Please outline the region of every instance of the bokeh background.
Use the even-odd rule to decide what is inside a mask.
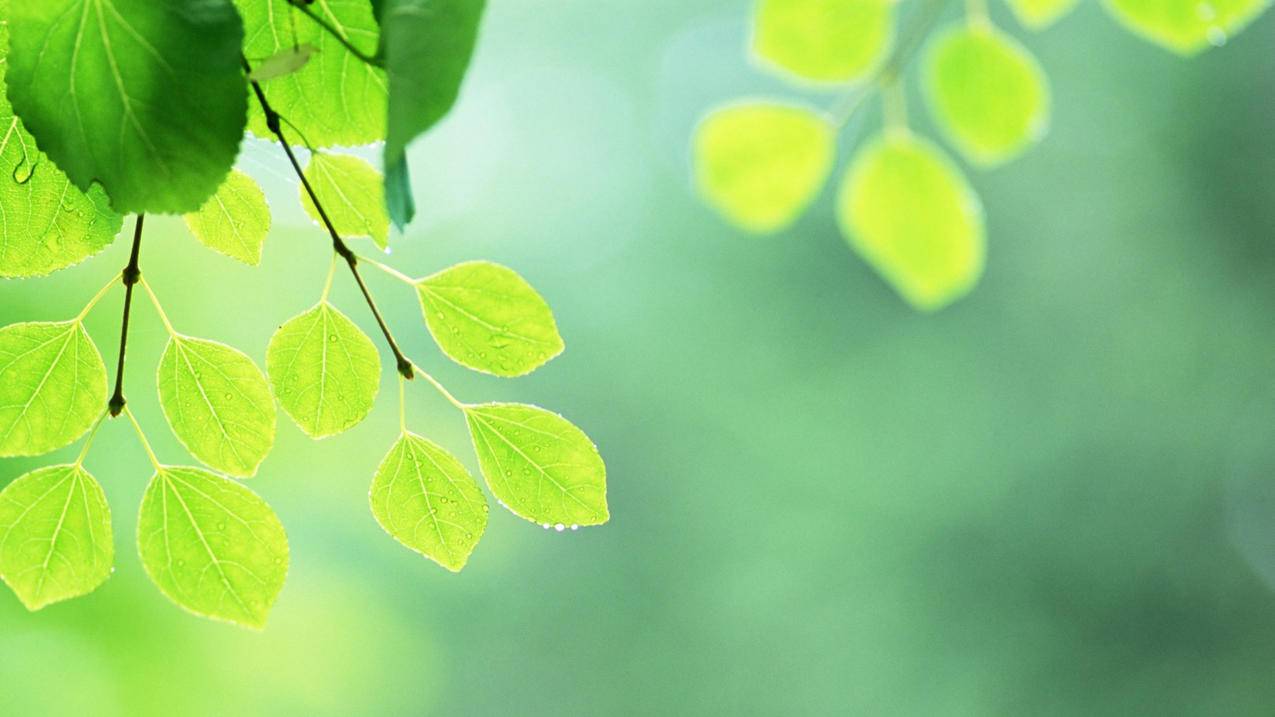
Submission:
[[[566,414],[599,442],[609,467],[610,525],[558,535],[497,511],[467,570],[457,577],[399,546],[379,529],[366,506],[371,475],[396,434],[393,372],[370,419],[345,436],[314,444],[281,416],[278,447],[250,485],[273,504],[290,532],[293,567],[266,631],[254,633],[186,616],[150,586],[135,555],[135,513],[150,470],[127,424],[106,425],[88,461],[114,507],[117,572],[94,594],[29,615],[10,594],[0,595],[0,715],[373,715],[838,714],[922,715],[1269,714],[1275,701],[1275,321],[1275,17],[1266,17],[1224,47],[1187,62],[1124,32],[1092,1],[1043,35],[1024,34],[998,3],[992,14],[1039,55],[1051,78],[1056,108],[1050,137],[1016,163],[970,175],[987,208],[991,244],[986,278],[972,296],[934,316],[911,312],[841,241],[826,193],[797,227],[772,238],[744,237],[721,222],[693,196],[687,150],[695,120],[714,104],[746,94],[779,94],[831,106],[835,95],[795,93],[752,67],[745,53],[749,4],[741,0],[498,0],[491,3],[475,68],[457,111],[411,152],[421,215],[387,260],[417,276],[467,258],[490,258],[520,269],[554,305],[569,350],[537,374],[515,382],[474,375],[447,363],[432,345],[406,288],[373,275],[373,285],[408,350],[465,400],[531,400]],[[299,210],[296,186],[275,147],[250,142],[240,165],[265,184],[277,216],[261,268],[248,269],[198,246],[175,220],[149,222],[142,265],[180,331],[241,346],[260,362],[273,329],[317,300],[328,264],[327,241]],[[126,261],[122,240],[101,257],[46,279],[0,283],[0,322],[67,318]],[[164,461],[189,462],[162,422],[152,382],[165,333],[146,303],[139,304],[129,356],[127,392]],[[476,467],[460,417],[424,385],[410,386],[410,423]],[[122,296],[117,291],[91,315],[90,329],[112,362]],[[873,103],[842,134],[843,153],[880,123]],[[0,484],[71,453],[0,463]],[[343,274],[336,298],[371,333],[372,324]],[[914,85],[913,124],[930,131]]]

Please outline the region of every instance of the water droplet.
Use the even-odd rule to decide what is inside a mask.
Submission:
[[[576,531],[578,530],[580,526],[578,524],[574,524],[570,526],[571,531]]]
[[[543,529],[547,530],[551,527],[549,523],[545,523],[542,525]]]
[[[1226,33],[1220,27],[1212,26],[1207,29],[1206,34],[1208,40],[1213,46],[1218,47],[1225,45],[1228,39]]]
[[[554,526],[554,529],[558,532],[563,532],[566,528],[565,524],[559,523]]]

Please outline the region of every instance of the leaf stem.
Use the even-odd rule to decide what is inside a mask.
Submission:
[[[362,255],[357,255],[359,260],[367,263],[380,270],[390,276],[412,286],[417,286],[418,280],[414,279],[386,264]]]
[[[159,461],[144,433],[143,429],[130,408],[125,407],[123,411],[132,424],[139,439],[151,463],[157,472],[162,472],[165,468]]]
[[[436,379],[430,374],[417,365],[413,364],[416,371],[421,376],[425,378],[448,402],[461,411],[465,411],[468,405],[458,400]]]
[[[134,286],[140,281],[141,275],[139,264],[140,247],[143,229],[144,214],[137,214],[134,234],[129,262],[121,273],[121,279],[126,288],[126,292],[121,325],[121,337],[119,347],[114,392],[108,403],[108,411],[111,417],[118,417],[126,404],[123,389],[123,384],[126,350]]]
[[[75,462],[74,466],[78,468],[82,466],[85,460],[96,435],[103,422],[108,417],[109,412],[104,410],[97,420],[95,421]]]
[[[75,319],[76,322],[82,322],[92,310],[108,292],[119,281],[120,277],[115,274],[107,284],[94,295],[80,313]]]
[[[321,296],[320,303],[325,303],[328,301],[333,284],[337,263],[337,257],[334,253]]]
[[[401,375],[398,377],[399,395],[399,402],[400,424],[401,433],[407,434],[406,413],[406,382]]]
[[[345,260],[379,327],[396,360],[396,369],[407,380],[413,379],[413,365],[404,355],[393,336],[358,269],[358,258],[339,235],[304,173],[290,145],[283,134],[280,114],[271,107],[259,82],[249,78],[250,84],[266,118],[267,125],[282,147],[303,187],[317,211],[332,240],[335,253]],[[250,74],[251,67],[246,58],[241,58],[245,72]]]
[[[337,28],[314,12],[310,7],[314,0],[287,0],[288,4],[299,10],[336,40],[348,51],[358,59],[371,66],[380,67],[381,63],[376,57],[367,54],[352,44]]]
[[[141,283],[170,337],[176,338],[180,336],[174,329],[155,293],[147,281],[143,280],[139,283]]]
[[[883,110],[885,118],[885,123],[888,130],[906,132],[908,128],[908,118],[906,94],[904,86],[901,82],[896,81],[883,89]]]

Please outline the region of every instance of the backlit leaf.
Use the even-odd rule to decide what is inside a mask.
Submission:
[[[161,358],[157,374],[157,383],[161,405],[174,433],[191,454],[210,467],[235,476],[248,477],[254,475],[273,445],[276,427],[275,405],[265,378],[257,367],[246,355],[224,344],[177,335],[170,340]]]
[[[790,225],[813,201],[826,181],[834,159],[834,130],[825,118],[810,109],[767,102],[751,102],[715,110],[700,123],[694,141],[695,174],[699,190],[711,205],[736,226],[755,232],[773,232]]]
[[[245,126],[247,97],[240,60],[242,25],[230,0],[119,0],[91,2],[84,0],[44,0],[11,3],[8,97],[42,150],[85,192],[94,181],[103,185],[116,212],[182,213],[197,210],[219,186],[235,160]]]
[[[373,166],[364,160],[354,156],[316,153],[311,158],[305,170],[305,174],[333,225],[342,237],[370,237],[381,249],[387,246],[389,221],[386,211],[382,176]],[[321,221],[318,211],[302,186],[299,191],[305,209],[315,221]]]
[[[844,82],[865,77],[884,60],[892,44],[894,32],[893,0],[761,0],[756,13],[753,41],[754,51],[762,61],[780,70],[802,79],[823,82]]]
[[[187,226],[199,241],[216,251],[250,265],[259,265],[263,245],[270,227],[271,217],[264,193],[260,187],[251,177],[233,169],[218,190],[198,211],[184,216]]]
[[[1078,5],[1080,0],[1007,0],[1010,6],[1022,24],[1032,29],[1038,30],[1046,28],[1073,10]]]
[[[263,82],[297,72],[304,67],[318,50],[316,46],[306,43],[284,49],[256,64],[249,75],[249,79],[258,82]]]
[[[449,358],[468,368],[500,376],[512,377],[529,373],[561,353],[564,345],[550,308],[544,300],[524,279],[511,269],[491,262],[475,261],[456,265],[419,281],[417,287],[422,310],[428,327],[436,342]]]
[[[949,30],[934,41],[926,57],[926,79],[927,97],[940,125],[968,158],[980,164],[991,165],[1007,161],[1044,136],[1049,125],[1050,97],[1046,76],[1036,60],[1016,41],[985,23],[976,23]]]
[[[15,324],[0,329],[0,456],[26,456],[43,454],[69,444],[84,434],[105,409],[107,398],[107,376],[101,356],[81,323],[76,321],[50,323],[40,322]]]
[[[371,510],[383,529],[401,543],[454,572],[460,571],[485,530],[488,513],[486,500],[476,481],[458,460],[435,444],[414,434],[404,433],[394,445],[376,473],[370,493]]]
[[[0,494],[0,575],[29,610],[37,610],[49,604],[89,593],[103,583],[110,575],[114,555],[109,508],[100,484],[79,465],[63,465],[39,469],[14,480]]]
[[[838,197],[838,216],[842,231],[851,245],[906,299],[919,309],[931,310],[945,306],[969,291],[981,275],[984,266],[985,240],[981,203],[955,165],[934,145],[905,131],[891,131],[866,143],[848,170]]]
[[[345,315],[325,301],[284,324],[272,337],[266,355],[267,372],[279,403],[305,433],[315,438],[337,435],[362,421],[371,410],[379,387],[381,368],[377,351],[371,340]]]
[[[1132,31],[1162,46],[1184,55],[1193,55],[1212,45],[1223,45],[1229,37],[1238,33],[1271,6],[1273,0],[1105,0],[1104,4],[1113,15]]]
[[[466,407],[465,413],[482,472],[494,495],[512,512],[530,521],[561,530],[567,527],[603,524],[610,518],[606,498],[606,471],[604,463],[593,442],[578,428],[557,414],[530,405],[493,403]]]
[[[289,551],[285,530],[271,508],[253,492],[234,481],[197,468],[166,467],[157,472],[146,489],[139,514],[137,539],[142,563],[149,577],[171,601],[195,614],[255,628],[264,627],[268,613],[284,583],[288,567]]]

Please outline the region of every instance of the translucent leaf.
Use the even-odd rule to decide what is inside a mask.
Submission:
[[[284,49],[256,64],[249,75],[249,79],[258,82],[264,82],[297,72],[303,68],[319,49],[313,45],[307,43]]]
[[[894,33],[893,0],[761,0],[756,13],[753,40],[754,51],[763,62],[802,79],[821,82],[844,82],[866,77],[886,58],[892,44]]]
[[[1110,13],[1134,32],[1158,44],[1183,55],[1194,55],[1211,45],[1216,46],[1224,44],[1230,36],[1235,35],[1270,7],[1272,0],[1104,0]]]
[[[754,232],[773,232],[789,226],[813,201],[826,181],[834,159],[835,143],[834,130],[825,118],[810,109],[773,103],[753,102],[717,109],[700,123],[694,141],[694,160],[699,191],[715,209],[735,225]]]
[[[486,261],[474,261],[456,265],[419,281],[417,287],[422,310],[428,327],[436,342],[449,358],[471,369],[500,376],[512,377],[527,374],[560,354],[565,347],[551,311],[544,299],[520,275],[506,267]]]
[[[986,24],[972,24],[947,31],[934,41],[926,57],[926,79],[927,97],[941,127],[970,160],[983,165],[992,165],[1007,161],[1044,136],[1048,129],[1050,109],[1050,95],[1046,77],[1036,60],[1016,41]]]
[[[984,266],[985,240],[981,203],[956,166],[936,146],[907,132],[894,130],[865,144],[846,173],[838,198],[838,214],[841,228],[849,243],[906,299],[919,309],[931,310],[945,306],[968,292],[980,277]]]
[[[606,498],[605,465],[593,442],[578,428],[557,414],[530,405],[493,403],[466,407],[466,417],[481,469],[494,495],[512,512],[528,520],[561,530],[568,526],[603,524],[610,518]]]
[[[263,86],[272,107],[288,120],[284,131],[296,127],[305,137],[292,140],[318,147],[367,145],[384,139],[388,81],[383,70],[359,60],[316,23],[290,7],[287,0],[234,0],[244,20],[245,36],[243,51],[258,72],[268,68],[268,59],[294,52],[297,46],[315,47],[313,55],[300,69],[268,80]],[[309,9],[365,54],[375,54],[380,32],[367,1],[333,2],[310,3]],[[254,100],[249,107],[249,130],[258,137],[273,139],[259,105]]]
[[[320,438],[341,433],[363,420],[371,410],[379,387],[381,369],[377,350],[369,338],[345,315],[325,301],[284,324],[272,337],[266,355],[267,370],[274,392],[285,412],[311,437]]]
[[[251,177],[233,169],[218,190],[198,211],[184,216],[187,226],[199,241],[215,251],[253,266],[260,263],[263,245],[270,228],[271,216],[263,190]]]
[[[89,3],[82,0],[11,1],[8,98],[39,145],[82,191],[88,191],[94,181],[103,185],[116,212],[182,213],[197,210],[222,182],[237,156],[245,125],[247,96],[240,58],[243,25],[229,0],[118,0]]]
[[[344,237],[370,237],[381,249],[387,246],[389,221],[386,211],[382,176],[373,166],[364,160],[353,156],[316,153],[311,158],[305,170],[305,174],[338,233]],[[321,221],[319,213],[302,187],[299,194],[306,210],[315,221]]]
[[[198,468],[166,467],[157,472],[145,491],[138,520],[138,543],[141,560],[149,577],[170,600],[195,614],[255,628],[264,627],[268,613],[284,583],[288,567],[289,551],[285,530],[271,508],[252,491],[233,481]]]
[[[37,610],[49,604],[89,593],[103,583],[110,575],[114,555],[109,508],[100,484],[79,465],[63,465],[36,470],[13,481],[0,494],[0,575],[29,610]]]
[[[1079,0],[1007,0],[1010,6],[1021,23],[1031,29],[1040,30],[1049,26],[1070,12],[1079,4]]]
[[[15,324],[0,329],[0,456],[25,456],[42,454],[66,446],[84,434],[105,409],[107,400],[107,378],[104,364],[96,347],[79,321],[50,323],[43,322]]]
[[[485,529],[489,512],[486,500],[476,481],[456,458],[428,440],[406,432],[394,445],[376,473],[370,493],[371,510],[383,529],[401,543],[454,572],[461,571]]]
[[[161,405],[174,433],[191,454],[209,467],[235,476],[248,477],[253,476],[273,445],[276,428],[276,411],[267,381],[255,364],[244,354],[224,344],[187,337],[172,337],[162,355],[157,374],[157,383]]]

